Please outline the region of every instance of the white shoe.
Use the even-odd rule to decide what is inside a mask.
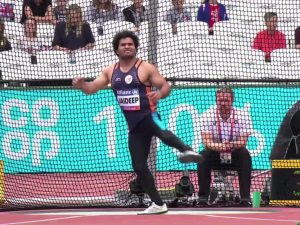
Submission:
[[[168,212],[168,209],[165,203],[161,206],[156,205],[154,202],[153,202],[148,208],[141,212],[138,212],[137,215],[145,215],[158,214],[162,214]]]
[[[202,155],[195,152],[191,150],[186,150],[185,152],[181,153],[179,157],[179,161],[182,163],[190,163],[194,162],[195,163],[199,163],[203,161],[203,159]]]

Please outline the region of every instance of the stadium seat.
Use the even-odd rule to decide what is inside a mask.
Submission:
[[[117,57],[113,51],[104,51],[100,49],[93,49],[95,50],[91,50],[81,51],[82,50],[76,51],[75,58],[76,56],[76,64],[74,65],[78,66],[79,65],[88,68],[98,68],[99,73],[101,69],[107,66],[116,62],[117,61]]]
[[[171,6],[172,8],[172,4],[171,1],[158,1],[158,3],[159,9],[166,10],[170,8]]]
[[[243,38],[249,37],[251,38],[258,34],[256,33],[262,29],[256,25],[251,25],[243,23],[239,21],[234,21],[228,20],[230,21],[223,21],[219,22],[214,25],[214,36],[218,36],[220,38],[227,37],[225,36],[236,37],[245,37]]]
[[[30,64],[30,55],[27,53],[23,51],[18,51],[10,50],[12,51],[8,51],[0,52],[0,67],[12,67],[18,65],[26,65]]]
[[[170,23],[163,21],[157,21],[157,27],[158,25],[157,31],[158,29],[158,33],[162,39],[163,36],[168,36],[173,35],[172,32],[172,27]]]
[[[133,4],[132,3],[131,1],[123,0],[114,0],[114,3],[118,5],[120,9],[121,10]],[[146,2],[147,1],[143,1],[145,2],[143,5],[145,5],[145,4]]]
[[[184,6],[189,7],[200,7],[201,3],[199,0],[185,0],[185,2]]]
[[[47,66],[50,67],[60,67],[65,66],[65,64],[69,63],[69,56],[66,52],[62,51],[50,50],[52,51],[44,51],[38,52],[37,57],[37,62],[38,64],[42,64],[41,67]]]
[[[225,36],[224,37],[214,36],[211,40],[210,46],[211,44],[212,48],[224,51],[226,53],[231,53],[236,50],[242,50],[246,49],[251,48],[251,42],[250,38],[239,37]]]
[[[278,30],[279,30],[285,34],[287,43],[287,48],[294,48],[295,42],[295,30],[300,24],[299,22],[280,22],[278,25]]]
[[[23,36],[24,32],[24,29],[22,24],[15,22],[5,22],[5,31],[4,35],[6,36],[10,39],[13,38],[11,39],[17,38],[21,36]]]
[[[278,64],[290,66],[300,62],[300,50],[296,49],[276,49],[278,50],[274,50],[271,54],[271,60],[273,64]]]
[[[249,64],[247,65],[256,64],[260,64],[265,63],[265,54],[263,51],[257,50],[250,48],[247,47],[243,48],[237,49],[232,52],[232,55],[234,55],[234,57],[232,57],[232,61],[233,60],[236,62],[243,64]]]
[[[190,21],[186,22],[183,22],[177,23],[177,29],[178,35],[183,35],[192,36],[196,38],[200,38],[203,37],[208,36],[208,28],[207,23],[198,21]]]
[[[121,21],[112,20],[105,22],[103,25],[103,30],[105,35],[108,35],[113,36],[118,32],[124,30],[128,30],[135,31],[135,27],[133,23],[125,21]]]
[[[45,23],[38,23],[37,28],[37,33],[38,37],[48,37],[52,38],[54,37],[55,27],[54,25]]]

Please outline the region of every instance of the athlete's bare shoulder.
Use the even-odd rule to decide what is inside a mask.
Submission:
[[[140,63],[140,68],[139,68],[147,77],[154,73],[157,73],[158,71],[156,66],[146,61],[142,61],[141,65]]]
[[[102,74],[107,77],[108,80],[111,80],[112,74],[116,64],[112,64],[106,67],[102,70]]]
[[[155,66],[147,61],[141,60],[142,61],[141,66],[142,67],[148,69],[156,68],[155,67]]]

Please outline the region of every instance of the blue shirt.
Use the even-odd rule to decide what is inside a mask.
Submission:
[[[111,82],[114,93],[121,108],[126,119],[128,125],[129,131],[133,130],[136,125],[146,116],[156,111],[156,104],[152,103],[146,94],[152,91],[152,86],[147,86],[143,84],[140,80],[138,76],[138,69],[142,61],[138,60],[135,64],[130,70],[126,72],[122,72],[120,68],[119,63],[116,64],[112,74],[112,78]]]

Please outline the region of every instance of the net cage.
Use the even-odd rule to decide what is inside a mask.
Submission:
[[[113,50],[112,40],[117,31],[128,30],[135,32],[140,41],[137,57],[154,64],[173,87],[171,95],[159,103],[158,110],[167,128],[187,143],[198,153],[204,150],[202,135],[203,127],[202,123],[205,113],[216,105],[216,90],[221,87],[231,87],[234,92],[234,107],[244,115],[252,124],[246,147],[250,154],[252,163],[250,193],[260,191],[263,205],[300,205],[299,188],[296,184],[298,167],[297,135],[291,132],[290,121],[299,108],[299,83],[300,35],[297,28],[300,24],[300,2],[295,0],[234,0],[205,1],[195,0],[135,1],[115,0],[110,4],[100,6],[97,1],[77,0],[45,0],[38,6],[31,0],[20,1],[0,0],[0,76],[1,125],[0,176],[0,209],[18,208],[98,206],[109,207],[120,207],[148,205],[150,200],[136,181],[136,176],[132,168],[127,139],[127,125],[111,89],[103,90],[93,95],[87,95],[72,88],[72,79],[79,75],[89,80],[96,78],[102,69],[118,60]],[[196,164],[181,164],[178,160],[178,151],[153,138],[148,163],[154,177],[157,188],[164,201],[172,205],[184,204],[194,206],[198,199],[199,182]],[[238,174],[235,170],[212,169],[209,200],[210,204],[224,203],[230,206],[240,201]],[[279,174],[282,179],[272,183],[272,174]],[[75,16],[77,22],[70,22]]]

